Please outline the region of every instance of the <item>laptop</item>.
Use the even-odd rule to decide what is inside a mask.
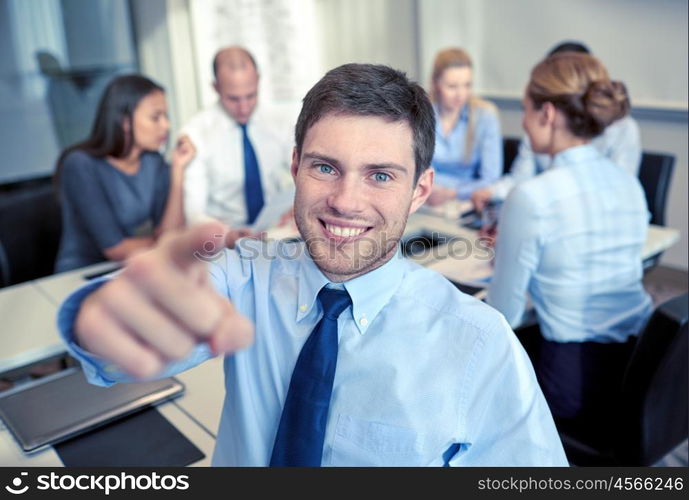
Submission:
[[[172,377],[151,381],[131,383],[120,383],[107,388],[95,386],[88,383],[80,367],[72,367],[53,375],[42,378],[37,381],[0,394],[0,417],[25,452],[29,452],[60,442],[145,408],[162,403],[183,394],[185,385]]]

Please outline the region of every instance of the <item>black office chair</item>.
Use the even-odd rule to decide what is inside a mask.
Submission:
[[[648,206],[651,216],[650,224],[665,225],[665,211],[669,189],[675,162],[675,156],[670,154],[661,153],[643,152],[638,176],[645,193]]]
[[[609,465],[636,466],[650,466],[659,460],[687,438],[689,431],[688,397],[689,392],[688,351],[689,294],[685,293],[658,306],[639,338],[627,367],[622,385],[617,414],[613,416],[614,428],[607,430],[608,439],[605,444],[584,441],[580,435],[576,437],[561,430],[560,436],[571,464],[582,466],[602,466]],[[607,434],[598,430],[598,435]]]
[[[516,137],[503,137],[503,175],[510,172],[514,161],[518,154],[521,139]]]
[[[42,183],[35,183],[10,191],[0,192],[0,266],[0,286],[7,286],[38,278],[52,274],[58,249],[61,233],[61,217],[60,208],[55,196],[52,183],[47,177]]]
[[[669,189],[675,162],[675,156],[669,154],[661,153],[643,152],[638,176],[646,197],[648,208],[651,215],[650,224],[665,226],[665,211]],[[644,260],[643,265],[644,269],[648,270],[658,264],[662,255],[662,251]]]

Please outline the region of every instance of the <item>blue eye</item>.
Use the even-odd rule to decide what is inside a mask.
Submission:
[[[318,165],[319,170],[321,173],[328,174],[332,174],[334,171],[333,167],[330,166],[325,164],[320,164],[322,165]]]
[[[391,178],[389,174],[382,172],[378,172],[374,174],[374,180],[377,182],[386,182],[390,180]]]

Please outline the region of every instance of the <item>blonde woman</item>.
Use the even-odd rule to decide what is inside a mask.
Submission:
[[[473,95],[473,71],[471,58],[464,50],[457,48],[449,48],[438,52],[434,62],[431,83],[431,97],[434,105],[436,121],[436,137],[435,150],[432,165],[436,172],[434,189],[428,200],[429,205],[439,205],[451,199],[469,199],[474,191],[495,182],[500,176],[503,168],[502,143],[498,113],[493,104]]]
[[[640,255],[646,236],[648,216],[644,194],[638,180],[603,155],[591,142],[610,124],[628,112],[629,100],[623,83],[611,81],[604,66],[592,55],[568,52],[550,56],[533,68],[523,101],[523,125],[534,152],[552,156],[552,165],[547,171],[516,186],[507,197],[501,211],[496,248],[495,270],[487,301],[502,313],[513,327],[518,326],[524,313],[527,291],[537,313],[540,332],[533,344],[525,343],[546,398],[559,425],[587,429],[604,429],[612,405],[637,335],[641,331],[652,311],[652,303],[642,284],[642,266]]]

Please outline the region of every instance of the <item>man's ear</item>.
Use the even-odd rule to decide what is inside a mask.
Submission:
[[[410,207],[409,214],[414,213],[427,199],[431,193],[434,180],[434,168],[428,168],[423,171],[418,180],[414,189],[412,200]]]
[[[212,84],[212,86],[216,93],[220,96],[221,92],[220,91],[219,85],[217,80],[214,80]]]
[[[290,168],[290,171],[292,175],[293,180],[296,182],[296,178],[299,164],[299,155],[295,146],[293,149],[292,156],[292,160]]]

